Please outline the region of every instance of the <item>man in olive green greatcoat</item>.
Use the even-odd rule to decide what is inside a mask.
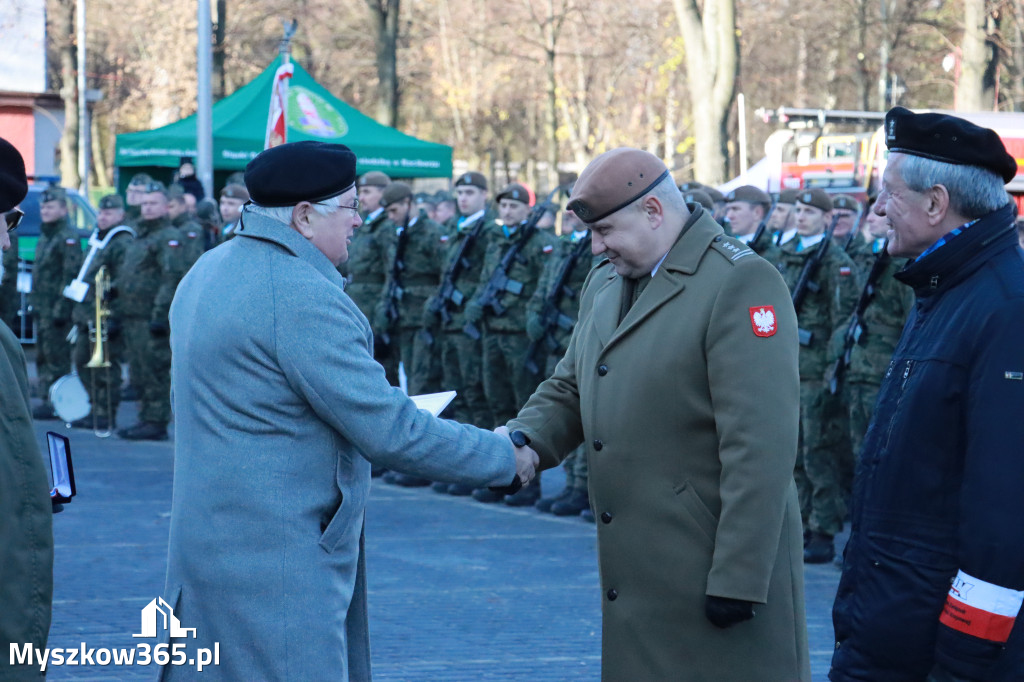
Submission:
[[[660,159],[639,149],[617,149],[599,156],[581,173],[568,206],[591,227],[594,253],[609,258],[593,270],[583,291],[579,320],[564,358],[508,427],[510,439],[536,449],[543,468],[551,468],[583,441],[589,458],[590,498],[596,513],[603,613],[602,678],[607,681],[720,680],[810,680],[804,608],[800,518],[792,472],[797,447],[799,390],[797,322],[786,286],[775,267],[727,236],[706,211],[695,206],[691,214]]]

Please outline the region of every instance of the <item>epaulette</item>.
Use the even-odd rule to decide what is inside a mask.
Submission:
[[[750,247],[735,239],[724,235],[719,235],[714,238],[710,244],[710,248],[724,257],[731,262],[736,262],[748,256],[755,256],[756,254]]]

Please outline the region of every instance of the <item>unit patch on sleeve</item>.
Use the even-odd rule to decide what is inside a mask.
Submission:
[[[777,324],[773,306],[756,306],[749,309],[752,328],[756,336],[763,337],[771,337],[777,332]]]

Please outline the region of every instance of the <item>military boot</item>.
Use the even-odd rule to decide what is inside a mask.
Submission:
[[[539,477],[528,485],[523,487],[515,494],[506,496],[504,499],[506,505],[515,507],[532,506],[540,499],[541,493],[541,489]]]
[[[569,497],[553,504],[550,512],[557,516],[574,516],[578,515],[584,510],[589,508],[589,497],[586,489],[574,489]]]
[[[815,531],[812,532],[804,550],[804,562],[807,564],[818,564],[830,562],[835,555],[833,539],[833,536]]]
[[[494,503],[502,501],[506,495],[487,488],[478,488],[471,493],[474,500],[485,503]]]
[[[403,473],[393,472],[394,474],[390,482],[402,487],[423,487],[431,485],[431,481]]]
[[[72,428],[102,431],[106,431],[112,429],[116,424],[111,420],[105,417],[96,417],[95,422],[92,414],[71,423]]]
[[[468,496],[472,494],[474,489],[472,486],[458,483],[454,483],[447,486],[447,493],[456,496]]]
[[[566,485],[558,494],[553,497],[542,497],[535,503],[535,507],[540,511],[546,513],[550,513],[552,509],[553,504],[565,500],[571,496],[573,492],[573,487]]]
[[[581,512],[580,517],[584,520],[590,523],[595,523],[595,517],[592,510],[589,507]]]
[[[129,428],[118,430],[117,435],[121,438],[127,440],[144,440],[163,441],[168,439],[168,435],[165,423],[157,422],[141,422]]]
[[[446,482],[439,481],[431,484],[431,489],[435,492],[443,494],[447,494],[450,484]]]

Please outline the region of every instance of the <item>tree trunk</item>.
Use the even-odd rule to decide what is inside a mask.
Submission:
[[[217,12],[217,20],[214,27],[214,43],[212,51],[212,101],[218,101],[226,96],[225,57],[226,45],[227,0],[217,0],[216,4]]]
[[[978,111],[988,108],[984,104],[984,76],[987,64],[986,33],[986,0],[964,0],[964,31],[961,43],[961,68],[956,106],[956,110],[969,111]]]
[[[1013,67],[1011,81],[1012,111],[1024,111],[1024,5],[1016,1],[1013,5],[1014,13],[1014,39],[1012,52],[1013,60]]]
[[[91,120],[91,144],[92,148],[91,155],[95,180],[92,186],[105,188],[112,186],[109,169],[106,160],[106,156],[104,150],[104,143],[102,139],[102,131],[99,122],[99,118],[94,111]]]
[[[702,16],[694,0],[673,0],[676,16],[685,45],[687,75],[689,88],[696,141],[695,158],[695,175],[699,181],[709,184],[720,184],[726,179],[727,169],[726,147],[728,114],[732,106],[739,63],[734,0],[704,0]]]
[[[54,24],[57,28],[61,69],[61,85],[60,94],[63,99],[65,119],[63,132],[60,143],[61,157],[60,165],[61,183],[63,187],[80,187],[81,179],[78,172],[78,138],[79,134],[78,115],[78,102],[75,40],[76,28],[75,0],[60,0],[56,3],[57,13]]]
[[[558,172],[557,109],[556,41],[557,41],[553,0],[548,0],[547,7],[547,22],[544,33],[546,64],[546,92],[544,114],[545,159],[547,163],[547,169],[543,177],[539,178],[537,189],[548,192],[555,188],[558,182]]]
[[[399,22],[400,0],[367,0],[367,4],[373,15],[376,32],[375,40],[376,50],[376,65],[378,78],[377,89],[377,107],[376,120],[393,128],[398,126],[398,108],[399,92],[397,72],[397,49],[399,34]]]

